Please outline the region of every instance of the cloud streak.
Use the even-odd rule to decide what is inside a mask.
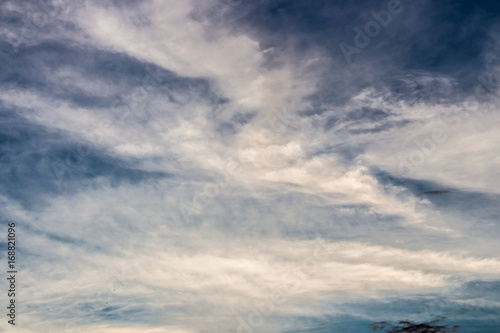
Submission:
[[[500,323],[489,313],[499,305],[489,294],[499,282],[498,227],[498,62],[498,6],[491,3],[410,1],[239,1],[217,0],[119,2],[111,1],[2,3],[0,55],[5,68],[0,74],[0,143],[2,223],[14,221],[19,225],[21,276],[19,303],[19,332],[259,332],[329,332],[349,327],[368,333],[372,322],[429,322],[434,316],[446,316],[471,332],[495,330]]]

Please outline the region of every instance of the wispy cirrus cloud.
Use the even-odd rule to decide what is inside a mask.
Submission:
[[[423,322],[452,311],[461,327],[489,330],[499,323],[487,312],[498,307],[496,300],[484,297],[499,279],[496,233],[498,229],[497,83],[498,9],[494,3],[401,1],[403,9],[373,42],[347,64],[339,43],[352,40],[354,28],[374,19],[370,11],[388,7],[386,2],[220,1],[151,1],[137,2],[28,3],[6,2],[2,5],[4,37],[1,44],[2,72],[1,107],[2,220],[19,223],[23,265],[19,309],[22,331],[111,332],[313,331],[318,332],[353,327],[361,333],[374,321],[410,319]],[[445,297],[445,307],[431,303]],[[45,12],[47,24],[35,20]],[[30,39],[23,35],[32,24]]]

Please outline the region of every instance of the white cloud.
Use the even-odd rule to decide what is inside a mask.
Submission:
[[[398,186],[383,185],[369,170],[373,166],[398,174],[400,161],[418,147],[414,140],[434,139],[436,126],[443,128],[447,140],[437,143],[419,167],[412,168],[406,176],[434,181],[454,187],[479,187],[483,191],[498,192],[498,136],[496,117],[474,112],[458,126],[437,125],[436,115],[459,109],[460,105],[432,105],[395,102],[392,95],[365,90],[343,107],[326,106],[325,114],[307,118],[297,114],[310,106],[306,97],[315,92],[323,60],[311,51],[309,61],[283,56],[274,67],[265,66],[266,52],[255,37],[220,26],[208,26],[191,15],[198,1],[155,1],[136,3],[134,13],[88,1],[76,14],[75,22],[82,31],[68,36],[76,42],[123,54],[177,73],[182,78],[203,78],[215,93],[230,100],[218,108],[204,96],[181,90],[172,92],[175,101],[153,88],[138,104],[134,91],[105,80],[94,80],[69,67],[53,72],[41,69],[48,82],[68,84],[90,96],[108,97],[119,93],[128,104],[99,111],[28,90],[5,90],[0,97],[7,107],[37,110],[23,115],[31,122],[71,133],[77,141],[84,138],[107,154],[122,159],[138,158],[140,170],[171,172],[172,179],[152,180],[135,185],[112,185],[105,177],[94,179],[88,187],[76,188],[72,195],[47,198],[46,206],[27,210],[2,196],[2,205],[7,216],[27,227],[23,235],[31,255],[23,272],[23,296],[39,307],[23,307],[23,314],[31,324],[41,319],[44,331],[52,329],[45,309],[50,306],[53,314],[61,314],[60,327],[75,320],[87,332],[197,332],[208,327],[214,331],[233,329],[239,312],[251,311],[254,301],[265,301],[277,295],[287,299],[273,310],[273,314],[312,314],[326,302],[337,302],[434,291],[446,286],[449,278],[459,275],[467,279],[499,277],[499,258],[485,258],[472,251],[455,251],[461,234],[433,208],[431,202],[411,195]],[[280,230],[283,225],[294,232],[297,225],[310,227],[318,221],[301,220],[306,212],[317,212],[323,226],[321,208],[336,206],[339,213],[366,227],[367,221],[355,221],[358,211],[369,216],[397,217],[401,228],[424,236],[441,237],[452,244],[445,250],[412,250],[355,241],[337,241],[322,245],[331,253],[324,259],[317,259],[317,241],[294,238]],[[141,307],[166,328],[158,329],[147,326],[102,323],[100,317],[108,299],[119,320]],[[342,116],[365,106],[387,111],[387,119],[376,121],[347,121],[326,132],[316,124],[332,116]],[[186,226],[179,208],[190,204],[211,185],[217,193],[207,198],[211,204],[196,208],[200,226]],[[339,154],[321,152],[341,143],[359,148],[359,155],[347,164]],[[451,90],[455,83],[445,77],[424,76],[418,83],[425,84],[436,82]],[[95,307],[91,320],[85,322],[86,310],[78,309],[84,301]],[[287,201],[286,194],[300,194],[304,200],[278,206],[279,200]],[[225,185],[206,179],[213,171],[223,175]],[[268,207],[247,213],[248,203],[256,201]],[[375,131],[377,126],[409,121],[405,127],[397,125],[383,131]],[[227,125],[237,128],[226,137],[219,128]],[[237,116],[252,114],[246,120],[234,121]],[[238,172],[229,172],[229,165],[238,166]],[[352,130],[367,130],[355,136]],[[236,307],[238,314],[227,316]],[[258,231],[269,231],[264,238]]]
[[[39,304],[38,310],[24,308],[22,312],[33,317],[46,316],[44,309],[50,304],[55,313],[65,313],[71,321],[86,318],[79,304],[87,301],[98,311],[110,306],[117,306],[119,311],[144,307],[150,312],[166,307],[181,307],[187,310],[186,316],[202,316],[187,326],[180,313],[164,319],[164,325],[175,325],[187,331],[196,331],[205,325],[207,318],[225,318],[232,308],[247,309],[256,301],[266,301],[274,294],[287,300],[271,312],[278,314],[294,314],[300,311],[311,311],[325,302],[342,301],[385,296],[395,293],[412,294],[416,292],[428,292],[445,286],[449,277],[460,275],[467,279],[499,277],[499,259],[485,259],[463,254],[445,252],[405,250],[356,242],[319,243],[313,240],[296,240],[233,234],[230,230],[218,231],[203,226],[199,229],[183,228],[175,207],[163,202],[152,186],[122,186],[115,189],[101,187],[65,198],[52,199],[47,207],[27,214],[17,213],[20,208],[7,209],[5,214],[16,218],[19,223],[31,223],[42,232],[24,230],[23,242],[30,244],[29,252],[43,253],[43,261],[28,260],[23,271],[23,296],[30,295],[30,304]],[[267,224],[266,212],[255,219]],[[101,319],[97,316],[91,320],[97,323]],[[303,298],[308,298],[308,305],[303,304]],[[103,304],[109,298],[110,304]]]

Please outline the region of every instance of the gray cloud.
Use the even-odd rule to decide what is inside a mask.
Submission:
[[[0,203],[3,223],[15,221],[20,231],[23,288],[19,310],[23,331],[148,332],[232,332],[256,330],[293,332],[370,331],[372,321],[428,322],[438,311],[469,331],[499,328],[493,317],[498,276],[498,186],[497,109],[498,87],[498,5],[492,2],[448,1],[439,4],[401,0],[402,10],[347,63],[339,43],[356,44],[355,35],[391,4],[386,1],[151,1],[139,2],[28,2],[24,5],[9,0],[1,5],[2,24],[0,90]]]

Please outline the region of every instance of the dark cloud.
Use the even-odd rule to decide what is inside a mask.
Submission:
[[[339,46],[342,41],[354,46],[355,26],[363,29],[368,22],[374,21],[371,11],[387,10],[388,1],[355,1],[351,0],[333,1],[294,1],[275,0],[271,1],[244,1],[241,6],[245,15],[236,22],[243,31],[256,34],[262,49],[272,49],[276,59],[281,54],[296,54],[299,58],[316,50],[331,60],[331,65],[323,70],[324,75],[319,92],[312,96],[313,101],[320,99],[323,103],[342,105],[364,88],[371,87],[380,91],[387,89],[392,92],[397,99],[421,101],[455,100],[471,94],[478,83],[476,78],[485,71],[494,59],[485,60],[484,53],[491,45],[492,39],[491,31],[496,28],[500,14],[500,5],[495,1],[443,1],[438,4],[432,1],[413,1],[401,0],[401,13],[392,16],[387,26],[382,28],[380,34],[372,39],[368,46],[352,56],[352,63],[348,64]]]
[[[20,117],[11,110],[3,108],[1,113],[0,132],[0,164],[3,170],[0,176],[2,180],[0,187],[2,194],[19,201],[23,204],[30,206],[42,200],[46,194],[54,195],[72,193],[92,185],[92,181],[98,178],[105,178],[113,187],[123,182],[136,183],[150,179],[159,179],[172,176],[163,172],[150,172],[139,170],[137,166],[137,161],[131,160],[126,161],[107,155],[104,151],[93,149],[91,143],[86,141],[81,137],[79,141],[72,134],[33,124]],[[89,152],[84,154],[79,153],[84,151]]]
[[[138,104],[147,104],[148,100],[147,96],[141,96],[153,93],[160,94],[168,97],[170,101],[179,103],[184,101],[177,100],[176,95],[188,95],[193,98],[203,98],[214,102],[220,99],[212,92],[209,81],[202,79],[182,78],[169,71],[152,64],[145,63],[124,54],[98,50],[92,47],[57,41],[50,41],[27,47],[16,52],[9,48],[7,44],[0,44],[0,60],[5,69],[0,72],[0,81],[3,85],[12,89],[24,89],[37,92],[41,95],[60,100],[64,100],[75,106],[104,110],[117,106],[130,104],[131,108]],[[108,91],[100,91],[98,95],[82,88],[79,84],[81,78],[86,79],[89,86],[94,82],[108,85]],[[133,91],[139,89],[144,91]]]
[[[441,319],[437,319],[429,322],[417,323],[412,321],[404,320],[399,321],[397,324],[392,325],[385,322],[379,322],[371,324],[373,331],[384,331],[388,333],[408,333],[412,332],[427,333],[436,333],[457,332],[460,327],[456,325],[452,327],[446,325],[442,325],[438,324]]]

